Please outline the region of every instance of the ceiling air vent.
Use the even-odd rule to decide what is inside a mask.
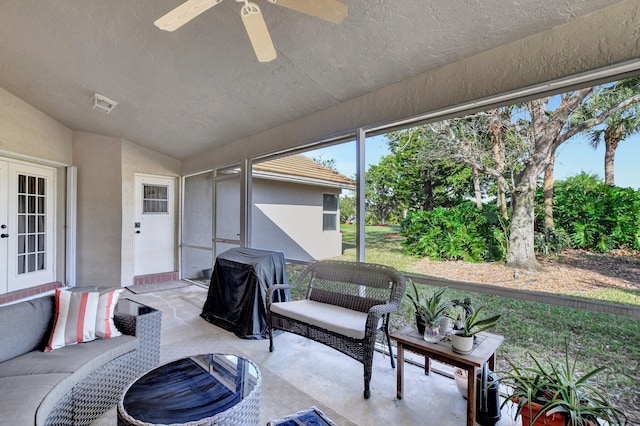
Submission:
[[[117,106],[117,102],[110,99],[102,95],[95,93],[93,99],[93,107],[94,109],[107,114],[114,108]]]

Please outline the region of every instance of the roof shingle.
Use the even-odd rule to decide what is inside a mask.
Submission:
[[[352,179],[303,155],[297,154],[253,164],[253,170],[284,175],[296,176],[347,185],[355,185],[355,181]]]

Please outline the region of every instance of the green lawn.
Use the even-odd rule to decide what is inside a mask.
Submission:
[[[494,332],[506,337],[498,357],[498,370],[506,368],[505,356],[523,365],[529,362],[527,353],[545,356],[559,356],[567,341],[571,354],[578,354],[578,364],[583,371],[602,365],[608,366],[608,373],[596,377],[598,386],[606,390],[612,401],[632,416],[632,420],[640,423],[640,392],[637,387],[640,382],[640,321],[633,318],[525,301],[516,299],[448,289],[444,296],[449,299],[471,297],[474,307],[483,306],[487,315],[502,314],[502,319]],[[400,239],[396,235],[400,228],[395,226],[366,226],[366,261],[391,265],[404,272],[415,273],[419,259],[402,253]],[[640,292],[604,289],[588,294],[581,293],[579,297],[589,297],[597,300],[640,305]],[[343,255],[337,259],[355,260],[355,225],[342,225],[343,243]],[[392,328],[396,329],[413,322],[413,309],[406,297],[398,314],[392,316]],[[291,283],[304,267],[292,264],[288,270]],[[434,287],[419,285],[425,291],[433,291]],[[292,297],[304,297],[299,293]]]

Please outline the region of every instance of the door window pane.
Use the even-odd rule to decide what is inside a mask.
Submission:
[[[23,274],[46,269],[46,228],[46,179],[41,177],[18,174],[18,192],[17,196],[18,206],[17,218],[18,228],[18,248],[17,252],[18,274]]]
[[[143,214],[168,214],[168,186],[143,185],[143,208],[142,210]]]

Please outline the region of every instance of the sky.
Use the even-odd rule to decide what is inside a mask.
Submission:
[[[596,175],[604,180],[604,142],[600,143],[597,149],[592,148],[588,140],[578,135],[560,146],[556,152],[556,161],[554,173],[554,180],[561,180],[584,172]],[[636,134],[621,142],[616,150],[614,176],[616,185],[622,187],[629,187],[640,190],[640,135]],[[349,177],[355,177],[356,168],[355,147],[355,141],[303,153],[309,157],[327,160],[334,159],[339,172]],[[369,165],[378,163],[382,157],[388,153],[385,136],[377,136],[366,139],[366,147],[365,162]]]

